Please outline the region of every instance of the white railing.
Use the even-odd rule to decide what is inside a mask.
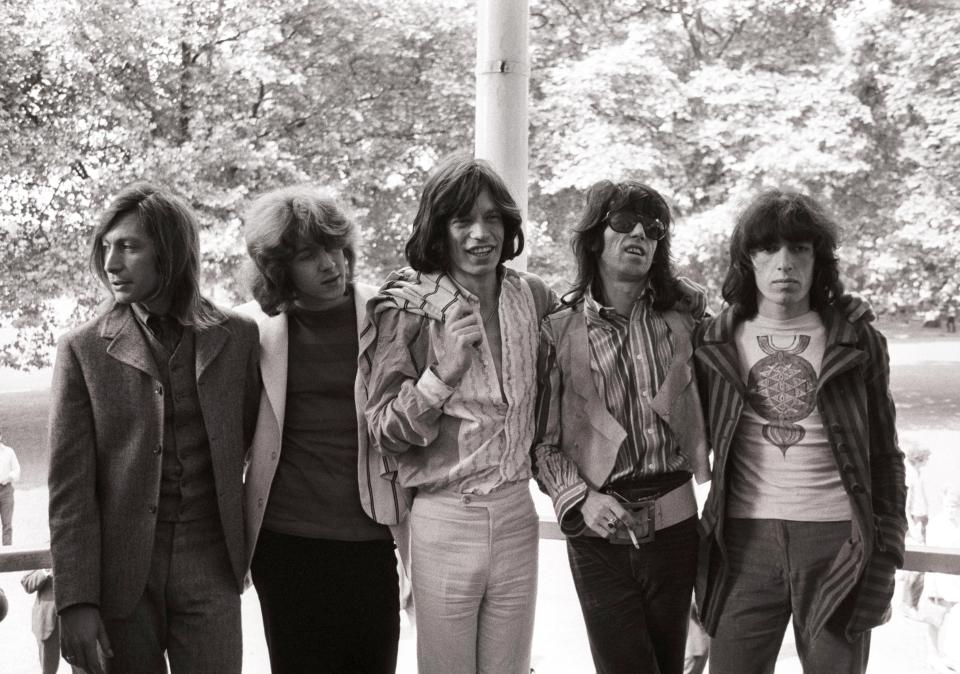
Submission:
[[[960,575],[960,550],[956,549],[927,547],[908,544],[904,564],[906,570],[926,572],[939,572]],[[39,568],[49,568],[51,564],[50,549],[35,549],[0,552],[0,573],[31,570]],[[545,520],[540,520],[540,538],[550,540],[565,540],[556,522]]]

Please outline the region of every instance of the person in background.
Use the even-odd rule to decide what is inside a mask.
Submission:
[[[533,439],[536,381],[537,325],[554,298],[540,278],[509,269],[503,264],[521,253],[524,241],[519,211],[504,182],[487,162],[460,156],[444,160],[427,179],[405,252],[410,266],[394,272],[367,306],[368,325],[361,337],[357,403],[364,408],[371,446],[383,456],[383,475],[395,475],[401,486],[416,490],[410,515],[412,587],[416,606],[418,667],[421,674],[529,673],[537,577],[538,519],[528,487],[531,474],[529,450]]]
[[[15,452],[13,448],[3,443],[2,426],[0,426],[0,524],[2,524],[2,546],[12,546],[14,501],[14,483],[20,480],[21,469]]]
[[[693,379],[691,332],[705,310],[704,292],[673,272],[670,255],[671,210],[661,193],[638,181],[614,182],[603,180],[588,189],[585,208],[572,239],[578,274],[572,290],[541,324],[538,372],[539,392],[533,456],[537,481],[552,500],[561,529],[567,536],[569,559],[597,672],[608,674],[642,671],[681,674],[696,569],[697,513],[693,474],[702,482],[710,478],[700,400]]]
[[[928,623],[928,662],[936,672],[960,672],[960,575],[930,572],[926,574],[922,597],[919,604],[919,613],[922,620]],[[960,545],[960,488],[950,485],[944,489],[941,510],[931,518],[927,530],[927,544],[933,547],[959,549]]]
[[[37,641],[42,674],[55,674],[58,670],[61,657],[58,622],[53,591],[53,578],[49,569],[39,569],[28,572],[21,579],[21,585],[28,594],[37,594],[32,611],[31,627]],[[75,667],[70,667],[75,674],[82,671]]]
[[[244,459],[253,436],[260,390],[257,329],[254,320],[216,307],[201,295],[199,233],[196,216],[183,201],[165,189],[144,182],[128,186],[110,201],[94,232],[90,254],[91,269],[112,295],[98,316],[60,338],[52,380],[49,419],[49,517],[55,590],[64,659],[91,673],[113,672],[172,673],[240,672],[242,661],[240,594],[246,569],[242,501]]]
[[[377,475],[367,479],[366,434],[360,435],[354,394],[360,328],[365,317],[365,303],[377,289],[354,281],[357,229],[331,197],[311,186],[277,189],[257,197],[246,213],[244,235],[255,270],[252,287],[255,300],[239,309],[258,318],[263,387],[259,415],[245,487],[247,558],[258,594],[273,673],[320,672],[392,673],[396,665],[399,634],[399,592],[394,540],[405,541],[402,525],[391,529],[376,520],[399,526],[401,513],[393,506],[401,496],[395,484]]]
[[[905,508],[908,526],[906,536],[906,542],[921,545],[926,544],[926,530],[928,522],[929,508],[923,471],[929,459],[930,449],[904,440],[903,444],[906,458],[905,471],[905,481],[907,489],[907,498]],[[908,617],[917,617],[917,612],[924,585],[924,573],[919,571],[910,571],[904,570],[899,572],[902,582],[902,608]]]
[[[889,361],[885,338],[866,321],[849,322],[836,304],[843,291],[838,272],[837,227],[817,201],[799,192],[768,190],[756,198],[739,217],[730,244],[731,263],[722,287],[728,306],[719,316],[705,320],[694,334],[696,372],[714,456],[712,485],[701,519],[701,545],[697,586],[698,608],[705,628],[711,636],[710,671],[714,674],[773,673],[787,623],[792,619],[798,654],[805,672],[865,672],[872,629],[888,617],[896,567],[902,566],[906,531],[904,457],[898,446],[894,405],[889,388]]]

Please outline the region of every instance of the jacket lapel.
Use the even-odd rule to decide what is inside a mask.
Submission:
[[[833,310],[828,310],[821,313],[826,330],[826,343],[818,383],[818,392],[828,382],[837,375],[867,360],[868,356],[865,352],[853,346],[857,340],[856,330],[852,324],[847,321],[845,316]]]
[[[662,314],[669,328],[673,339],[674,354],[659,390],[651,403],[653,410],[663,419],[669,423],[670,414],[675,400],[693,380],[691,364],[692,346],[689,336],[691,326],[685,326],[683,317],[676,311],[670,310]]]
[[[366,323],[366,305],[369,300],[377,294],[377,287],[361,283],[354,283],[354,300],[356,312],[357,330],[358,336],[362,333]]]
[[[154,379],[159,380],[160,374],[153,357],[129,305],[115,303],[105,316],[100,331],[100,336],[110,341],[106,350],[107,354],[121,362],[142,371]]]
[[[195,360],[197,381],[199,382],[204,372],[224,347],[230,335],[229,330],[222,324],[203,330],[195,331],[196,349]]]
[[[593,428],[615,443],[618,449],[627,433],[610,413],[605,404],[599,403],[603,399],[596,387],[592,373],[594,365],[590,352],[586,315],[583,302],[579,310],[579,315],[575,316],[566,341],[568,353],[566,359],[567,363],[590,363],[589,367],[571,367],[572,388],[576,391],[590,392],[590,396],[582,396],[589,406],[588,417]]]
[[[260,322],[260,366],[263,387],[277,421],[278,428],[282,429],[285,415],[285,402],[288,365],[288,348],[289,328],[287,314],[283,311],[275,316],[266,318]]]
[[[734,325],[734,316],[731,310],[727,309],[708,327],[703,336],[703,343],[695,352],[696,359],[713,370],[739,393],[741,397],[746,397],[745,385],[740,374],[738,353],[733,339]]]

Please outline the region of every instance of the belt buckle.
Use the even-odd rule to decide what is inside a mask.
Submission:
[[[632,501],[627,499],[620,494],[613,490],[609,490],[609,494],[618,499],[626,510],[631,513],[636,526],[632,528],[638,544],[648,543],[655,539],[656,523],[656,496],[647,497]]]

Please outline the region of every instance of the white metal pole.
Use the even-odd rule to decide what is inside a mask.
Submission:
[[[505,181],[520,208],[526,230],[528,166],[528,102],[529,80],[528,35],[528,0],[478,0],[475,141],[475,155],[491,162]],[[526,269],[528,249],[526,245],[523,255],[515,259],[510,266],[520,269]]]

